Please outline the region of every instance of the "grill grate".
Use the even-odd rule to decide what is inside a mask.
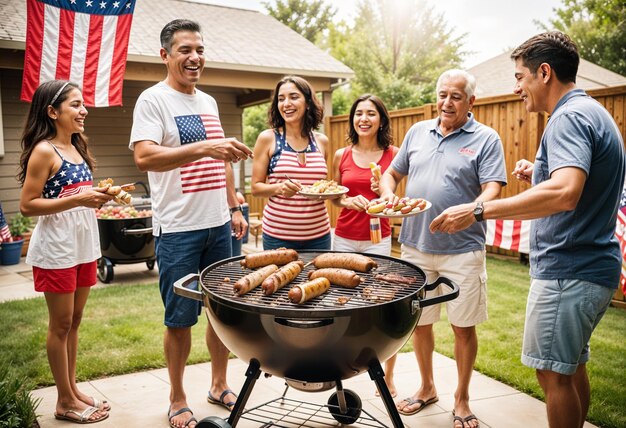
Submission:
[[[233,290],[233,284],[240,278],[253,271],[249,269],[242,269],[239,262],[244,257],[238,257],[214,264],[205,269],[201,274],[201,283],[208,292],[223,299],[256,307],[273,308],[283,308],[294,310],[330,309],[335,310],[360,308],[403,299],[421,289],[425,283],[425,276],[422,270],[411,264],[395,258],[366,254],[377,262],[378,267],[368,273],[358,273],[364,280],[360,285],[353,289],[334,286],[325,294],[303,304],[292,304],[288,298],[288,292],[293,285],[308,281],[308,272],[316,269],[312,264],[308,265],[293,282],[270,296],[264,296],[261,286],[242,296],[236,295]],[[416,281],[412,284],[394,284],[374,278],[378,274],[396,274],[408,277],[415,277]],[[306,264],[322,253],[311,251],[299,251],[300,257]],[[349,299],[346,303],[340,304],[340,300]]]
[[[258,423],[263,427],[296,428],[300,427],[313,428],[336,427],[344,426],[333,418],[326,405],[304,402],[283,397],[280,397],[273,400],[250,409],[241,414],[241,418]],[[380,427],[385,428],[386,426],[362,409],[359,417],[350,427]],[[331,406],[334,408],[339,412],[338,406]]]

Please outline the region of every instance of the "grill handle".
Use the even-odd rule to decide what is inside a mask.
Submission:
[[[282,318],[275,318],[274,321],[279,324],[284,326],[302,329],[307,329],[318,328],[333,324],[334,319],[307,320],[297,320]]]
[[[195,273],[191,273],[176,281],[173,286],[174,288],[174,293],[180,296],[186,297],[194,300],[203,301],[203,295],[201,291],[195,290],[187,287],[194,282],[198,282],[199,278],[199,274]]]
[[[153,229],[150,227],[151,228],[133,229],[121,228],[121,233],[126,236],[127,235],[144,235],[142,234],[152,233]]]
[[[452,300],[459,296],[459,286],[448,278],[444,277],[439,277],[432,283],[424,285],[426,290],[431,291],[435,289],[442,284],[446,285],[453,290],[449,293],[423,299],[417,299],[412,301],[412,312],[413,314],[422,308]]]

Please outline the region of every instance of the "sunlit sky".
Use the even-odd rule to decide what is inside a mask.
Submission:
[[[553,8],[562,6],[562,0],[533,0],[513,1],[491,0],[430,0],[436,10],[444,14],[446,20],[457,36],[466,33],[464,49],[475,53],[466,58],[464,66],[470,67],[500,54],[520,44],[528,38],[541,31],[533,21],[538,20],[546,24],[555,16]],[[350,22],[356,15],[358,0],[333,0],[326,2],[338,9],[337,16]],[[195,0],[209,3],[261,11],[265,10],[261,2],[256,0]],[[404,0],[396,0],[397,4]]]

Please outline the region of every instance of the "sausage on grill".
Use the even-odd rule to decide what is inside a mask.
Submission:
[[[346,269],[336,268],[323,268],[308,272],[310,280],[322,277],[327,278],[331,284],[349,288],[356,288],[363,280],[355,271]]]
[[[262,285],[263,291],[265,295],[271,295],[295,279],[299,273],[304,269],[304,263],[300,260],[293,261],[282,267],[263,281]]]
[[[348,269],[363,272],[368,272],[372,269],[377,267],[377,263],[372,259],[364,255],[352,253],[325,253],[317,256],[313,261],[314,266],[319,269],[324,268],[337,268]]]
[[[321,277],[302,284],[298,284],[291,288],[288,294],[288,296],[292,303],[301,304],[314,298],[328,291],[330,287],[329,279]]]
[[[278,270],[278,266],[274,264],[269,265],[261,268],[251,273],[246,275],[235,282],[233,288],[236,293],[240,296],[247,293],[255,288],[262,283],[265,279]]]
[[[263,251],[258,253],[248,254],[240,263],[242,267],[251,269],[272,264],[281,266],[298,259],[298,254],[295,250],[291,249],[279,248],[279,249]]]

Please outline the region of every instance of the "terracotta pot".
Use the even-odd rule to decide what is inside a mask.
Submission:
[[[28,231],[30,232],[25,232],[22,236],[24,242],[21,253],[21,257],[25,257],[27,254],[28,249],[29,245],[30,237],[31,239],[32,232]]]

